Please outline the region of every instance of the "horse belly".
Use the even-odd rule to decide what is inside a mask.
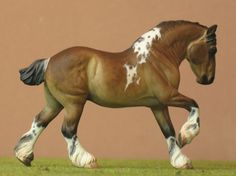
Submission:
[[[89,100],[99,105],[107,107],[112,107],[114,108],[136,106],[153,106],[158,104],[158,100],[153,96],[145,89],[142,87],[137,87],[140,85],[131,85],[126,91],[125,88],[125,84],[124,84],[117,82],[112,83],[111,81],[107,81],[102,78],[98,78],[100,79],[94,80],[89,83]]]
[[[143,97],[142,99],[130,98],[131,99],[124,98],[121,96],[116,96],[116,98],[113,98],[98,94],[94,94],[89,97],[89,100],[101,106],[115,108],[129,107],[140,106],[145,106],[149,107],[158,105],[159,103],[157,99],[153,97]]]

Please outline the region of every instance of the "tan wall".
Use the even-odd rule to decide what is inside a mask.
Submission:
[[[0,81],[1,87],[0,98],[0,156],[12,156],[14,146],[20,135],[30,127],[34,115],[44,106],[43,87],[29,87],[22,84],[19,80],[18,69],[27,65],[37,58],[48,57],[65,48],[76,45],[83,45],[109,51],[119,51],[125,49],[143,33],[163,20],[182,19],[197,21],[208,26],[217,23],[219,27],[217,33],[218,40],[217,71],[215,83],[210,86],[203,86],[196,83],[195,78],[186,62],[181,67],[181,92],[194,98],[199,104],[201,108],[201,134],[188,146],[183,150],[193,159],[224,159],[231,160],[236,159],[236,127],[235,107],[236,89],[235,76],[236,60],[235,55],[236,29],[236,0],[203,0],[193,1],[187,0],[173,1],[167,0],[163,1],[157,0],[89,0],[85,1],[79,0],[42,0],[38,1],[26,0],[22,1],[16,0],[0,1]],[[82,143],[86,148],[100,158],[121,158],[168,159],[166,143],[149,109],[143,108],[108,109],[88,102],[82,117],[78,133]],[[51,123],[36,145],[35,156],[54,156],[67,157],[66,145],[60,131],[60,127],[63,116],[61,115]],[[187,118],[187,112],[180,109],[171,109],[172,118],[177,131]]]

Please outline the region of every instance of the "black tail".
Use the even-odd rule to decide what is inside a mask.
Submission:
[[[44,82],[44,74],[47,64],[47,63],[46,59],[39,59],[32,63],[30,66],[19,70],[20,76],[21,81],[25,84],[33,86],[34,85],[38,85]]]

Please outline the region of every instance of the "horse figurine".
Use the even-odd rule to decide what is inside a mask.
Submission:
[[[189,63],[198,83],[206,85],[213,82],[215,74],[216,34],[217,25],[214,25],[209,28],[200,24],[187,21],[169,21],[163,22],[156,26],[136,40],[131,47],[122,52],[112,53],[97,50],[85,47],[73,47],[62,51],[50,58],[41,59],[36,61],[26,68],[20,70],[20,77],[23,82],[28,85],[38,85],[43,82],[46,101],[46,105],[39,114],[35,117],[30,130],[21,137],[14,150],[17,158],[26,166],[30,166],[34,157],[33,152],[34,145],[38,137],[47,126],[58,114],[62,109],[66,109],[61,131],[68,145],[68,155],[73,164],[78,167],[93,168],[97,166],[95,157],[84,149],[80,143],[77,134],[77,127],[86,101],[89,100],[99,105],[107,107],[115,108],[139,106],[145,106],[151,109],[156,119],[167,142],[171,165],[176,168],[192,168],[191,161],[181,152],[181,148],[190,143],[194,137],[198,135],[200,129],[199,118],[199,106],[194,100],[182,94],[178,90],[180,79],[179,67],[185,57]],[[168,107],[178,107],[183,108],[189,111],[189,115],[187,120],[183,125],[177,137],[168,112]]]

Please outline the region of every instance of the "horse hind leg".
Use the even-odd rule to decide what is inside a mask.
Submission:
[[[96,161],[95,157],[84,149],[80,143],[80,142],[76,134],[77,132],[77,127],[83,110],[84,104],[85,103],[79,103],[81,104],[76,104],[70,105],[66,107],[65,108],[65,116],[61,130],[64,137],[67,143],[68,147],[68,153],[69,157],[73,164],[74,165],[78,167],[93,168],[97,167]]]
[[[31,163],[34,158],[33,149],[34,146],[39,136],[47,126],[57,115],[63,108],[58,102],[50,93],[46,86],[45,87],[45,91],[46,105],[42,111],[36,116],[33,122],[29,131],[24,134],[23,135],[19,140],[14,149],[15,155],[23,164],[27,166],[31,166]]]

